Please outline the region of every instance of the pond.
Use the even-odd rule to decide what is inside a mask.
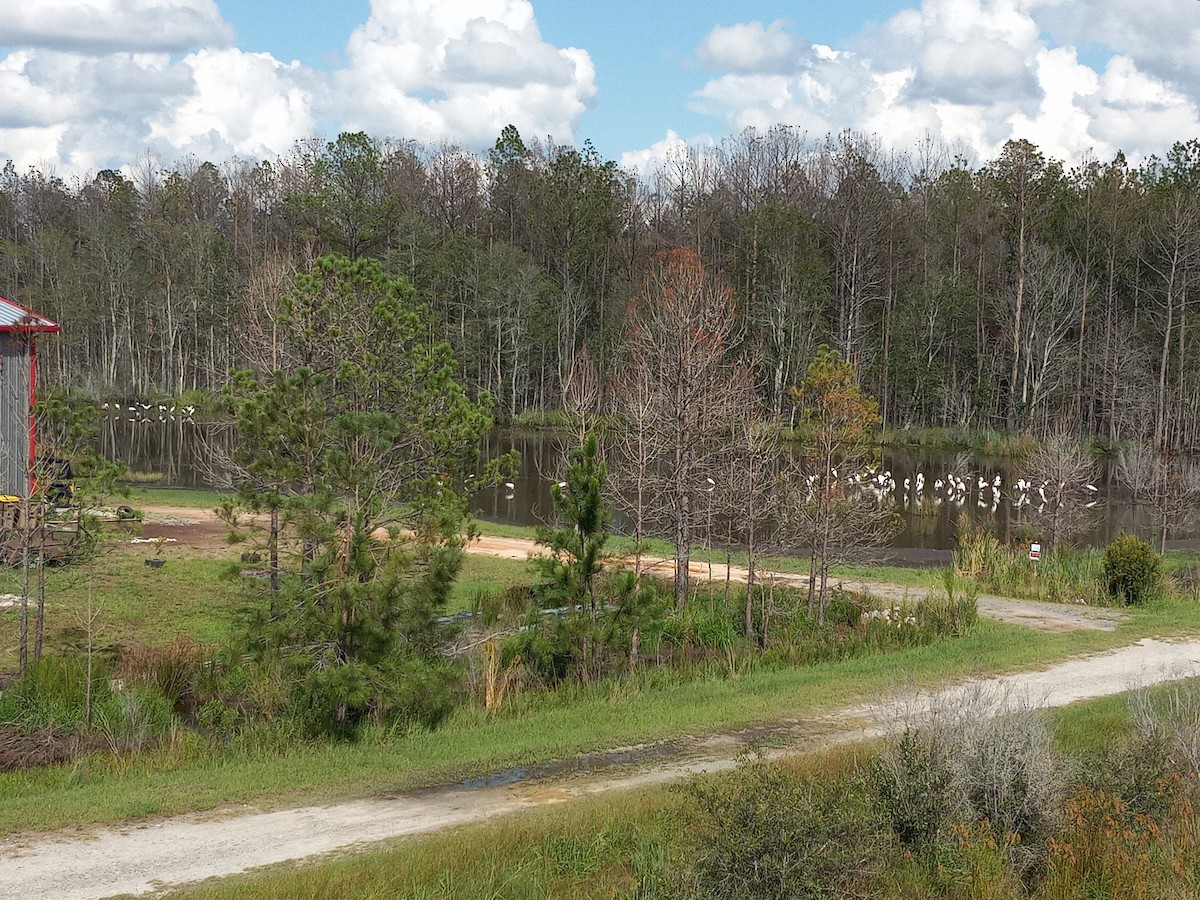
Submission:
[[[1019,464],[942,452],[887,452],[883,454],[879,469],[889,471],[895,484],[886,494],[898,508],[903,526],[891,544],[897,550],[942,551],[954,548],[957,522],[964,516],[974,524],[989,526],[1004,540],[1025,535],[1030,527],[1031,505],[1018,506],[1015,485],[1024,474]],[[211,448],[228,450],[233,436],[228,428],[191,422],[179,417],[129,416],[123,411],[102,422],[102,451],[124,462],[134,473],[159,473],[161,486],[202,489],[212,486]],[[484,437],[482,452],[485,461],[515,449],[521,454],[520,467],[510,489],[504,486],[480,490],[472,499],[473,509],[482,519],[525,526],[546,522],[552,515],[551,484],[559,479],[569,436],[564,433],[494,429]],[[1077,543],[1104,546],[1124,530],[1150,537],[1150,516],[1114,478],[1111,461],[1101,461],[1089,522]],[[954,496],[935,485],[950,472],[963,480],[966,490]],[[1191,541],[1200,540],[1200,525],[1194,524],[1171,534],[1174,540]],[[998,477],[1001,487],[992,491]],[[723,542],[714,534],[713,543]]]

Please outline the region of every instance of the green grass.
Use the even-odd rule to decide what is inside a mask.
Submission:
[[[555,695],[519,695],[500,713],[486,713],[474,707],[459,707],[441,729],[372,742],[293,747],[284,753],[251,750],[216,752],[194,739],[134,758],[95,758],[74,765],[0,775],[0,833],[118,822],[240,803],[267,805],[326,801],[419,787],[612,747],[756,725],[807,716],[873,699],[903,681],[932,685],[972,675],[1016,670],[1123,644],[1147,634],[1162,633],[1197,624],[1196,609],[1181,610],[1178,604],[1137,611],[1129,624],[1114,632],[1043,633],[982,621],[968,637],[893,654],[826,663],[800,669],[758,669],[740,677],[674,678],[669,673],[651,674],[637,681],[560,692]]]
[[[45,646],[49,652],[71,651],[86,647],[89,594],[95,615],[93,646],[110,650],[127,643],[162,644],[184,633],[202,642],[221,642],[228,637],[246,602],[246,595],[237,582],[222,577],[228,565],[223,559],[191,556],[171,544],[165,544],[160,553],[167,563],[155,570],[146,566],[143,559],[157,555],[153,546],[123,548],[87,563],[47,569]],[[15,609],[0,610],[0,671],[16,668],[19,618]],[[20,588],[20,571],[0,568],[0,593],[17,593]]]
[[[126,485],[108,500],[113,504],[125,504],[137,508],[143,506],[173,506],[198,509],[215,509],[227,495],[214,491],[197,490],[182,488],[157,487],[146,484]]]
[[[1112,632],[1043,633],[984,621],[967,637],[900,652],[792,669],[754,668],[738,677],[652,672],[631,681],[545,693],[513,694],[504,710],[488,714],[469,704],[458,708],[441,729],[352,744],[287,744],[286,751],[245,746],[214,748],[193,735],[182,735],[173,746],[130,758],[94,757],[69,766],[0,775],[0,833],[140,819],[241,802],[268,805],[322,801],[417,787],[628,744],[759,725],[871,700],[903,680],[930,685],[968,676],[1016,670],[1129,643],[1142,637],[1193,631],[1200,625],[1200,607],[1192,603],[1164,602],[1131,611],[1128,621]],[[186,633],[204,642],[222,641],[236,625],[246,596],[237,582],[220,578],[225,560],[192,556],[168,543],[163,549],[166,566],[151,571],[141,561],[154,550],[126,548],[102,557],[93,565],[92,600],[100,609],[98,644],[111,647],[126,641],[160,643]],[[79,647],[89,581],[84,566],[52,571],[47,599],[50,647]],[[453,603],[466,607],[475,593],[527,582],[533,577],[525,561],[468,555]],[[15,645],[15,613],[0,613],[0,648]],[[15,573],[6,572],[0,591],[12,590]]]
[[[89,563],[47,569],[46,612],[46,647],[49,652],[78,650],[85,645],[89,590],[95,615],[94,646],[109,650],[132,643],[158,646],[184,633],[203,643],[222,643],[234,632],[252,595],[246,583],[227,577],[230,562],[237,559],[236,549],[226,558],[193,555],[185,548],[167,543],[158,552],[153,545],[124,546]],[[499,591],[511,585],[532,584],[536,578],[526,562],[465,553],[462,570],[451,591],[448,612],[469,609],[477,593]],[[19,618],[15,609],[0,610],[0,671],[16,668]],[[0,593],[19,593],[20,570],[0,568]],[[143,560],[160,554],[167,562],[159,569],[148,568]]]
[[[256,873],[230,877],[178,893],[189,900],[258,900],[262,898],[370,898],[395,896],[429,898],[559,897],[610,898],[654,881],[682,863],[684,852],[680,838],[680,795],[662,787],[627,790],[572,801],[432,835],[396,840],[371,851],[340,859],[278,865]],[[1130,724],[1123,696],[1080,703],[1048,714],[1059,751],[1078,757],[1114,746],[1128,735]],[[784,766],[799,775],[818,776],[859,769],[872,754],[870,744],[789,759]]]
[[[229,878],[172,895],[197,900],[251,900],[286,897],[301,900],[332,898],[531,898],[612,898],[631,888],[641,874],[651,878],[664,869],[679,836],[671,829],[670,813],[679,801],[663,789],[644,789],[577,801],[507,817],[503,823],[474,825],[450,833],[414,838],[347,858],[299,867],[288,863],[254,875]]]
[[[468,553],[464,555],[462,569],[452,588],[448,608],[451,613],[472,608],[473,601],[479,594],[491,594],[501,592],[510,587],[532,585],[538,579],[527,561],[488,556]]]

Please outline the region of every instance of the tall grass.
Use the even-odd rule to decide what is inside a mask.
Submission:
[[[1048,602],[1102,605],[1110,602],[1103,582],[1103,552],[1098,550],[1075,551],[1063,548],[1045,554],[1037,561],[1030,560],[1026,549],[1007,546],[988,530],[960,529],[954,554],[954,566],[958,573],[973,580],[984,590],[998,594]]]
[[[992,429],[975,429],[959,426],[939,428],[924,428],[890,429],[879,434],[877,440],[880,446],[886,448],[923,448],[950,451],[970,451],[982,456],[997,458],[1022,458],[1030,454],[1037,446],[1037,440],[1030,435]]]

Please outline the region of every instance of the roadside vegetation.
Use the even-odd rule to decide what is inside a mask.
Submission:
[[[1194,896],[1200,883],[1200,783],[1191,739],[1200,709],[1200,685],[1192,682],[1081,704],[1051,713],[1020,713],[999,719],[977,715],[996,698],[978,697],[912,719],[889,739],[771,762],[750,757],[732,774],[698,776],[678,787],[627,790],[430,836],[413,838],[349,858],[238,876],[178,894],[195,900],[400,896],[426,898],[542,897],[621,898],[755,897],[1012,898],[1182,898]]]

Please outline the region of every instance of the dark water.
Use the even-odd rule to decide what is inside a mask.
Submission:
[[[890,471],[897,485],[887,495],[899,511],[904,526],[893,542],[894,548],[916,550],[952,550],[957,523],[963,515],[975,524],[990,526],[1003,540],[1024,535],[1031,527],[1032,507],[1016,507],[1013,484],[1024,475],[1019,464],[932,452],[885,452],[880,469]],[[210,471],[211,450],[229,450],[233,436],[229,428],[182,421],[132,420],[115,416],[102,423],[102,449],[127,464],[133,472],[161,473],[160,486],[207,488],[223,473]],[[495,429],[485,436],[482,451],[485,460],[515,449],[521,454],[520,470],[509,487],[485,488],[473,498],[472,507],[484,519],[527,526],[549,521],[554,513],[549,486],[560,478],[568,436],[562,434]],[[1110,463],[1102,461],[1089,525],[1077,542],[1102,547],[1125,530],[1150,537],[1150,516],[1114,481]],[[951,500],[933,486],[950,471],[966,482],[967,493]],[[1200,524],[1171,533],[1175,540],[1200,540]],[[999,498],[994,495],[990,486],[998,475],[1002,485]],[[924,473],[923,491],[918,495],[915,484],[917,473]],[[719,544],[724,531],[715,524],[713,542]],[[982,491],[977,484],[981,477],[988,484]]]

